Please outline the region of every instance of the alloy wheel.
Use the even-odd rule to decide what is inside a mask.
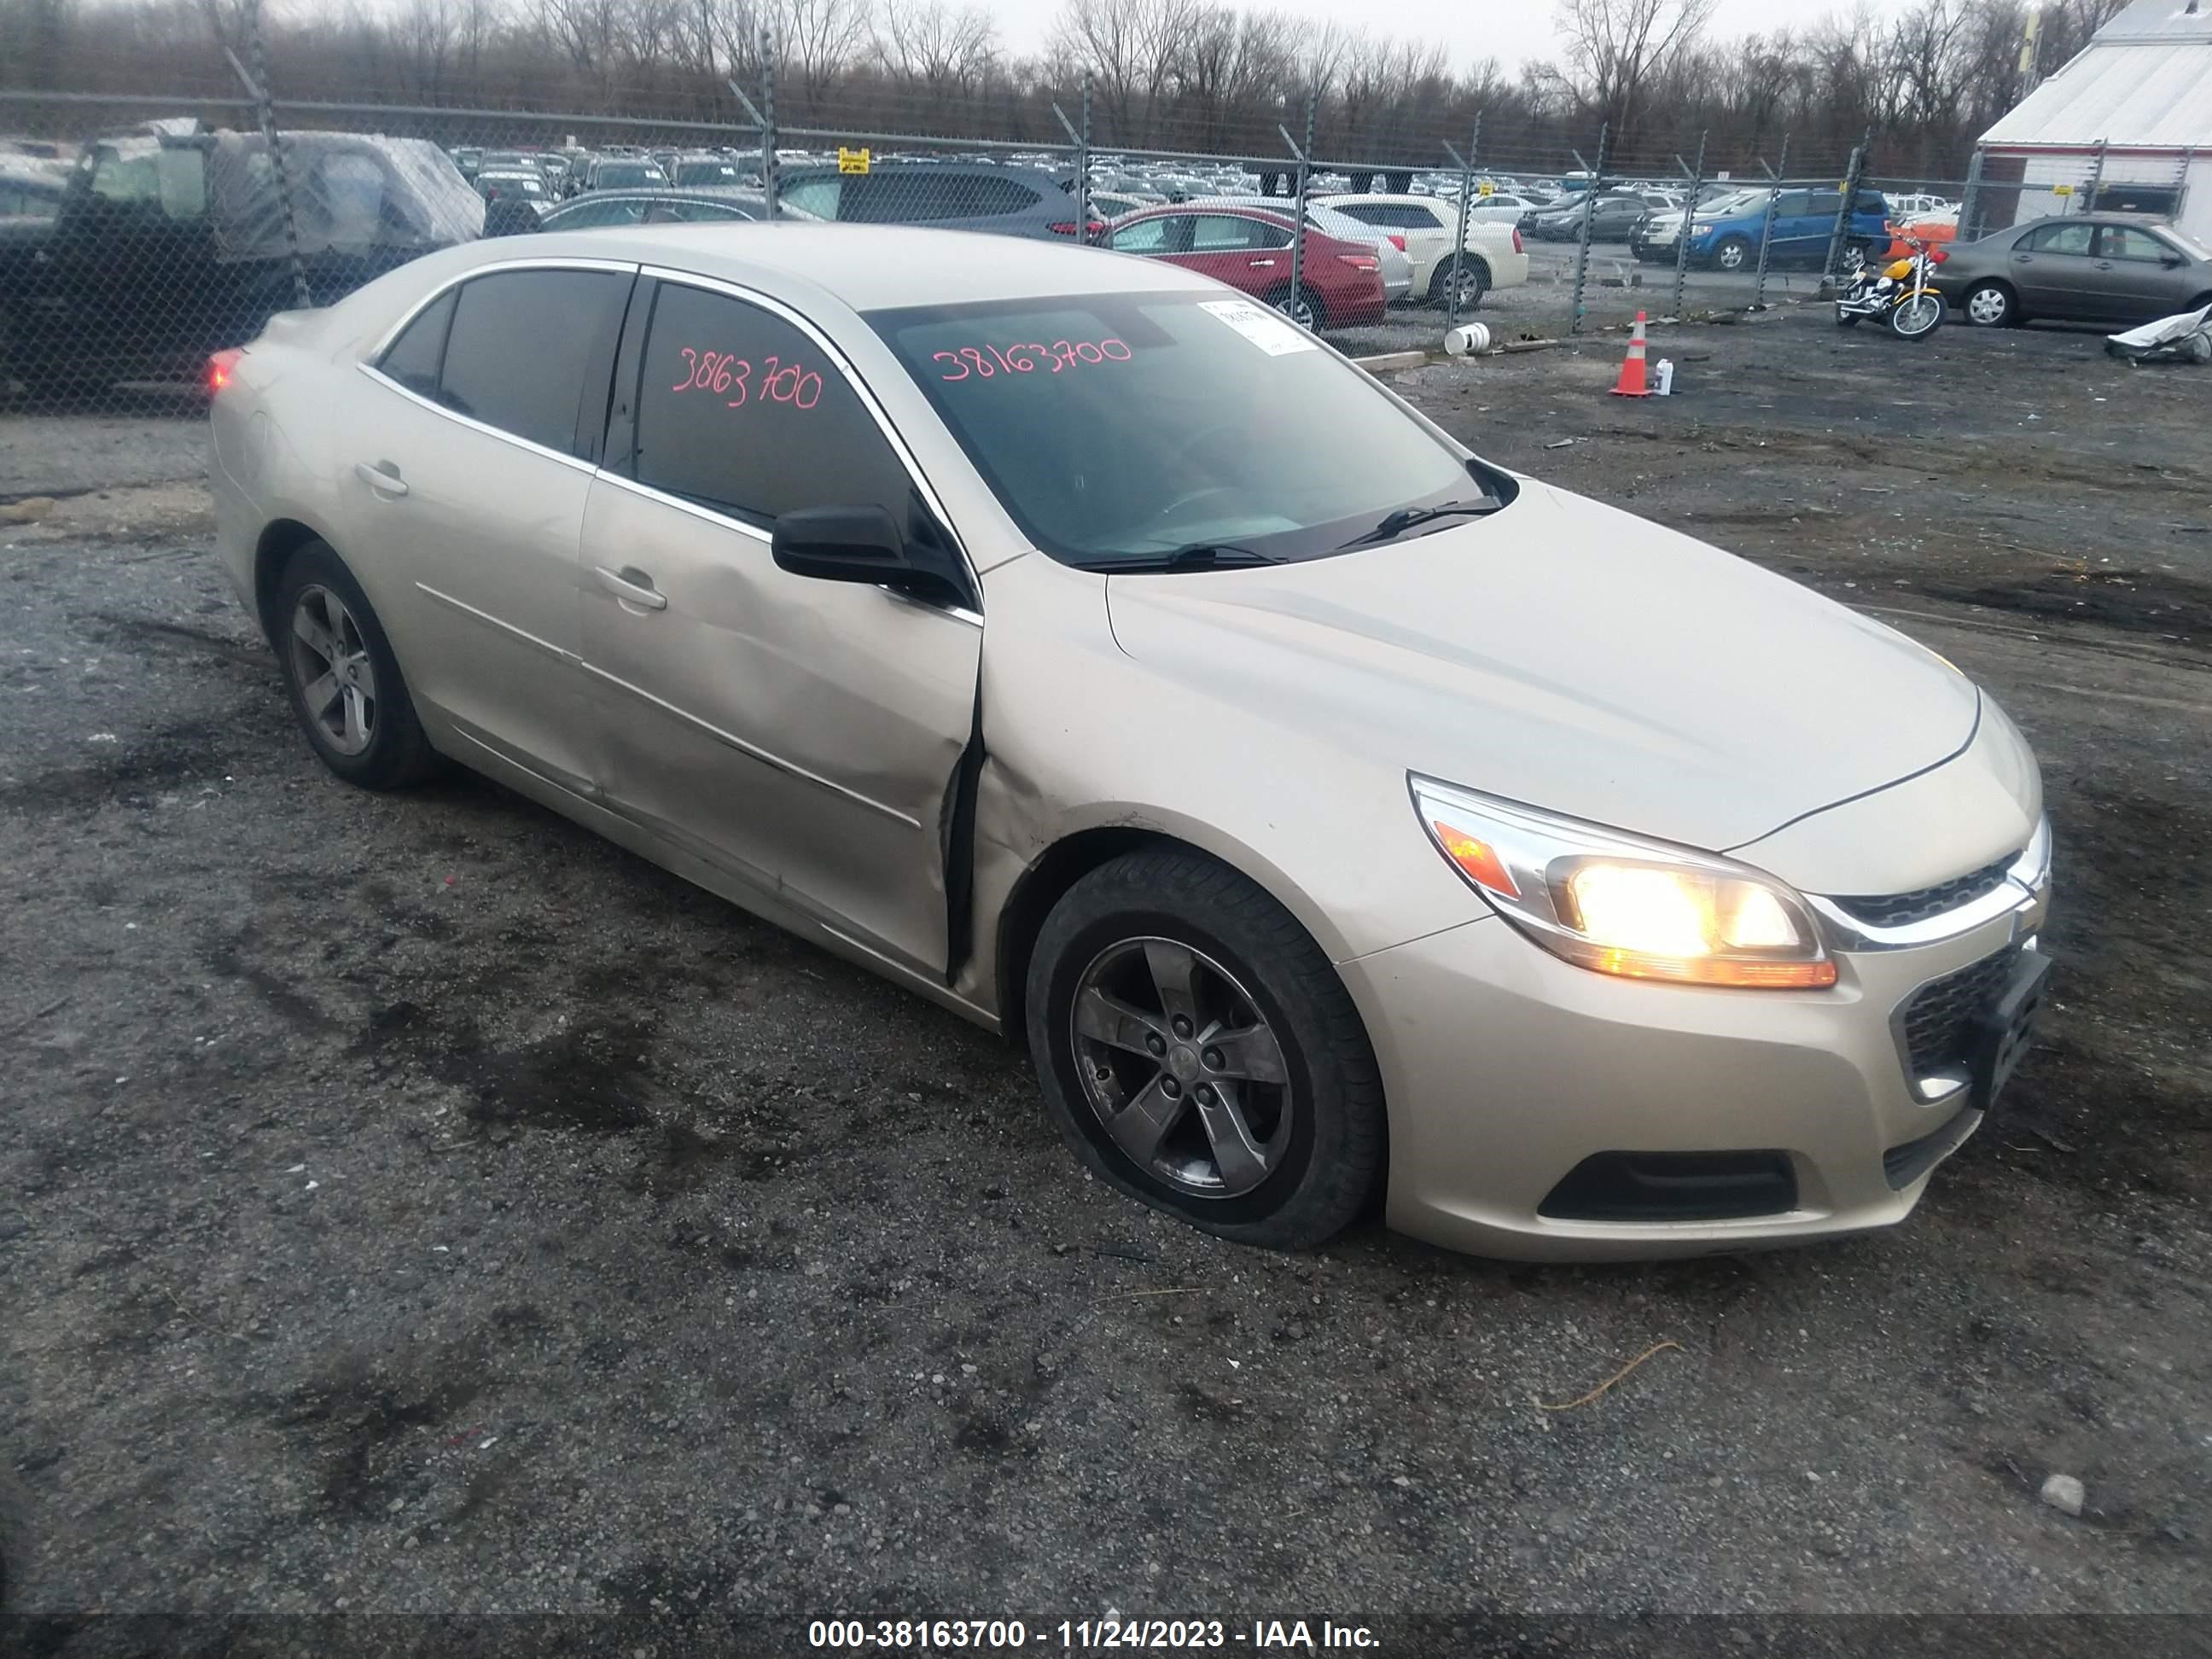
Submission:
[[[1283,1048],[1249,992],[1225,967],[1204,952],[1170,939],[1147,937],[1121,940],[1101,951],[1083,971],[1076,988],[1071,1014],[1074,1056],[1088,1104],[1121,1152],[1150,1176],[1190,1196],[1217,1199],[1238,1197],[1264,1182],[1288,1150],[1292,1127],[1291,1092]]]
[[[377,691],[374,667],[360,627],[343,601],[329,588],[311,585],[301,590],[293,614],[290,640],[293,668],[308,717],[331,747],[341,755],[356,756],[367,750],[375,736]]]

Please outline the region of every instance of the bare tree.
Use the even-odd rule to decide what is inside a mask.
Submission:
[[[877,60],[896,83],[934,100],[954,93],[969,94],[981,83],[998,51],[997,25],[989,12],[973,3],[955,9],[945,0],[884,0],[876,19],[872,44]]]
[[[770,26],[775,34],[781,67],[798,93],[801,113],[810,121],[820,115],[830,85],[852,64],[870,37],[869,0],[776,0]]]
[[[1163,100],[1178,69],[1186,40],[1200,16],[1198,0],[1067,0],[1054,25],[1051,50],[1066,63],[1091,67],[1111,137],[1119,143],[1142,145],[1152,143]]]
[[[1609,123],[1617,148],[1643,111],[1644,93],[1649,83],[1669,72],[1680,56],[1695,44],[1711,13],[1716,0],[1558,0],[1556,23],[1565,47],[1565,63],[1556,74],[1585,114]]]

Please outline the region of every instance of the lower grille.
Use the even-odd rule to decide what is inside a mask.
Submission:
[[[1901,1024],[1911,1074],[1916,1079],[1963,1072],[1972,1054],[1975,1036],[1974,1021],[2008,980],[2021,951],[2015,945],[1921,987],[1906,1006]]]
[[[1794,1170],[1787,1156],[1779,1151],[1701,1153],[1607,1152],[1586,1158],[1558,1183],[1540,1206],[1539,1214],[1552,1218],[1601,1221],[1654,1222],[1737,1219],[1782,1213],[1796,1207],[1798,1197]]]

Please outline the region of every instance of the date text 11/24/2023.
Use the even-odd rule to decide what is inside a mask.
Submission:
[[[1254,1651],[1380,1650],[1383,1640],[1371,1627],[1325,1619],[1256,1619],[1243,1620],[1124,1618],[1110,1615],[1035,1626],[1018,1620],[816,1620],[807,1626],[811,1648],[926,1652],[1018,1651],[1031,1647],[1071,1651],[1244,1649]]]

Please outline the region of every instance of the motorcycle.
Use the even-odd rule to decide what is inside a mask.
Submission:
[[[1945,301],[1933,283],[1934,268],[1948,259],[1948,253],[1904,231],[1898,237],[1911,250],[1907,256],[1878,266],[1871,261],[1859,269],[1835,297],[1837,325],[1850,328],[1865,318],[1886,318],[1892,331],[1902,339],[1918,340],[1932,335],[1943,319]]]

